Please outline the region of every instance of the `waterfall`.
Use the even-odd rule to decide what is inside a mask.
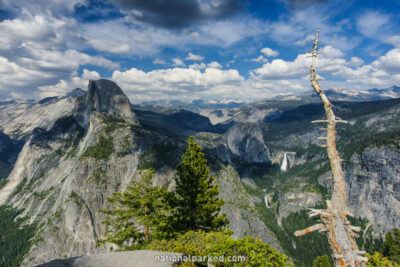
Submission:
[[[282,161],[281,166],[280,168],[282,172],[286,172],[288,167],[288,163],[287,154],[285,151],[284,157]]]
[[[265,200],[265,204],[267,208],[270,208],[270,204],[268,200],[268,195],[265,195],[264,200]]]

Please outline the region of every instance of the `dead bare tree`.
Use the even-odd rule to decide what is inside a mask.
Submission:
[[[310,209],[309,217],[319,217],[321,222],[305,229],[294,233],[297,236],[302,236],[314,231],[325,232],[335,260],[335,266],[356,267],[364,266],[364,262],[368,262],[368,258],[361,256],[366,253],[359,250],[355,240],[359,236],[355,232],[361,231],[360,227],[352,226],[346,216],[352,216],[348,210],[346,203],[346,188],[342,166],[342,161],[336,147],[336,123],[348,123],[334,115],[333,106],[318,83],[315,67],[315,62],[318,53],[319,29],[315,37],[311,53],[312,61],[310,72],[311,83],[313,88],[319,96],[323,103],[326,116],[326,120],[319,120],[311,122],[313,123],[326,123],[327,127],[321,129],[326,131],[326,137],[319,137],[318,140],[326,140],[326,144],[320,146],[326,148],[332,171],[333,185],[333,191],[331,200],[327,200],[327,209],[322,210]]]

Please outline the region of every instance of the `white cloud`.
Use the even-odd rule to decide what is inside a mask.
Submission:
[[[357,21],[357,27],[360,32],[364,35],[368,37],[376,38],[382,34],[387,29],[390,18],[389,16],[378,11],[368,11],[359,17]]]
[[[189,68],[197,70],[205,69],[207,67],[205,63],[201,62],[203,63],[199,63],[201,64],[195,63],[190,65]]]
[[[261,55],[256,58],[250,59],[250,61],[261,63],[267,63],[268,61],[268,59]]]
[[[189,52],[186,58],[184,59],[194,61],[200,61],[204,60],[204,57],[199,55],[194,54],[190,52]]]
[[[232,60],[231,60],[226,63],[226,67],[231,67],[229,66],[236,62],[233,58]]]
[[[13,62],[11,62],[6,58],[0,56],[0,91],[8,91],[20,87],[24,86],[28,86],[32,84],[36,84],[42,81],[47,79],[52,78],[52,74],[46,73],[41,71],[29,69],[19,65]]]
[[[219,63],[215,61],[212,62],[207,64],[207,67],[210,68],[217,69],[221,69],[222,67],[223,66]]]
[[[318,26],[321,30],[320,40],[323,40],[325,44],[329,44],[334,47],[346,51],[350,50],[359,45],[362,40],[359,36],[349,35],[349,31],[353,26],[351,20],[345,19],[338,21],[334,20],[335,13],[330,9],[330,5],[328,4],[323,6],[316,6],[312,5],[306,8],[295,10],[289,14],[281,16],[279,20],[275,22],[271,22],[267,27],[269,28],[269,36],[274,40],[281,44],[288,45],[296,44],[297,45],[309,45],[311,49],[311,42]],[[314,16],[313,14],[318,14],[318,16]]]
[[[99,73],[95,71],[91,71],[86,69],[84,69],[82,74],[82,78],[85,80],[91,80],[89,79],[95,80],[100,79],[100,75]]]
[[[173,60],[172,58],[173,66],[182,67],[186,66],[184,62],[181,60],[177,58],[174,58]]]
[[[251,76],[260,76],[266,79],[298,78],[309,73],[311,61],[307,54],[299,54],[294,61],[287,61],[280,59],[276,59],[269,63],[264,64],[262,67],[251,71]],[[326,46],[320,50],[324,53],[318,57],[317,63],[316,67],[320,73],[329,72],[334,72],[341,68],[346,61],[342,59],[343,53],[339,50],[329,46]]]
[[[73,29],[76,25],[76,21],[72,18],[66,18],[62,16],[54,17],[50,14],[32,14],[24,8],[18,18],[0,21],[0,56],[2,59],[0,63],[3,72],[0,72],[0,80],[7,80],[7,83],[0,83],[0,97],[6,97],[12,92],[16,95],[24,95],[27,97],[31,97],[41,93],[38,89],[46,86],[60,83],[60,89],[63,79],[66,84],[70,84],[80,66],[89,65],[93,65],[111,69],[118,69],[119,65],[101,56],[94,56],[83,53],[69,47],[69,41],[74,41],[76,37]],[[73,46],[78,49],[79,42]],[[110,43],[104,43],[111,46],[116,44]],[[8,70],[7,74],[4,72]]]
[[[266,47],[262,49],[261,48],[261,52],[264,54],[268,57],[276,57],[279,53],[280,52],[271,49],[271,48]]]
[[[329,45],[328,45],[324,47],[319,51],[327,57],[332,58],[339,57],[339,58],[344,56],[344,53],[338,49],[333,47]]]
[[[242,83],[245,79],[235,70],[222,70],[214,68],[207,68],[203,71],[189,68],[176,68],[157,70],[146,72],[133,68],[126,71],[113,71],[112,79],[120,85],[128,94],[134,102],[139,102],[153,97],[164,98],[169,98],[173,99],[179,97],[180,99],[184,98],[191,99],[195,97],[200,97],[206,95],[212,95],[225,94],[221,88],[228,88],[236,87]],[[215,92],[218,87],[219,93]]]
[[[386,43],[392,44],[394,46],[398,48],[400,48],[400,35],[395,35],[397,36],[393,36],[386,40]]]
[[[89,78],[90,79],[94,79],[95,80],[100,79],[100,76],[98,72],[85,69],[84,69],[82,74],[81,77],[76,76],[67,81],[63,79],[62,79],[57,83],[53,85],[39,86],[40,93],[37,95],[41,98],[49,97],[54,96],[58,96],[65,95],[65,94],[73,89],[78,88],[84,89],[87,87]]]
[[[155,59],[151,62],[153,62],[153,64],[164,65],[168,64],[163,60],[161,59]]]
[[[102,51],[114,53],[118,54],[123,53],[127,53],[131,50],[129,45],[125,43],[121,43],[113,40],[105,39],[88,39],[86,42],[95,49],[99,51]]]
[[[311,44],[314,39],[314,36],[312,34],[308,34],[304,39],[301,39],[295,42],[294,44],[297,45],[303,46],[307,44]]]
[[[67,27],[68,20],[58,19],[50,17],[45,17],[41,15],[35,15],[33,16],[28,13],[24,13],[22,17],[11,20],[3,20],[0,24],[0,32],[2,37],[0,41],[0,51],[9,50],[14,49],[22,45],[27,45],[33,48],[45,48],[51,45],[60,45],[62,42],[62,36],[58,33]]]
[[[357,57],[351,57],[351,61],[350,59],[349,64],[351,66],[357,67],[361,66],[364,62],[363,60]]]

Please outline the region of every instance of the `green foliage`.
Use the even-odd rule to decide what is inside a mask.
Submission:
[[[106,125],[106,127],[104,129],[105,134],[108,136],[114,131],[120,128],[123,128],[128,126],[129,125],[125,120],[125,119],[119,116],[117,116],[106,114],[101,114],[102,116],[103,123],[107,124]]]
[[[69,197],[77,204],[77,206],[81,209],[82,207],[85,203],[85,201],[74,191],[72,191]]]
[[[81,158],[93,158],[97,160],[107,160],[114,150],[113,143],[113,138],[111,137],[107,137],[103,135],[101,135],[98,142],[94,145],[89,147],[84,153]]]
[[[366,264],[367,267],[400,267],[400,265],[394,262],[391,262],[388,258],[383,256],[381,253],[377,252],[376,252],[372,255],[371,255],[367,253],[366,256],[368,257],[368,261]]]
[[[365,132],[359,135],[359,134],[355,135],[350,131],[345,134],[341,135],[343,141],[339,142],[339,149],[343,151],[343,159],[349,164],[351,156],[355,153],[360,154],[368,147],[380,147],[384,146],[393,147],[400,150],[400,131],[396,130],[392,131],[386,131],[381,133],[371,132]]]
[[[383,256],[387,257],[392,261],[398,263],[396,264],[400,264],[400,229],[396,228],[395,228],[391,230],[386,234],[384,243],[383,248]]]
[[[18,215],[20,215],[21,211],[18,211],[10,207],[0,206],[0,267],[16,267],[20,265],[25,255],[29,250],[33,242],[32,238],[34,237],[36,229],[36,224],[29,225],[23,223],[28,219],[26,218],[20,218],[16,219]]]
[[[152,178],[155,170],[151,169],[141,172],[141,182],[134,181],[123,193],[114,193],[112,198],[107,198],[113,208],[100,211],[108,215],[103,223],[108,226],[108,230],[104,235],[104,239],[100,240],[99,244],[107,242],[116,244],[123,250],[131,250],[137,248],[154,239],[169,238],[171,233],[170,225],[166,223],[166,219],[169,215],[169,208],[166,200],[171,193],[161,187],[152,187]]]
[[[205,157],[201,150],[200,146],[194,142],[193,136],[189,137],[188,148],[182,157],[182,161],[177,167],[176,183],[177,183],[172,205],[175,209],[174,215],[175,223],[174,227],[177,232],[183,233],[192,230],[217,231],[221,230],[229,224],[225,214],[218,215],[224,203],[222,199],[217,199],[218,191],[218,184],[215,183],[215,177],[210,176],[210,170],[206,163]]]
[[[239,239],[234,239],[227,234],[222,232],[206,232],[199,230],[201,231],[190,231],[182,235],[180,235],[174,240],[167,241],[163,240],[154,241],[150,244],[146,246],[146,249],[181,253],[194,256],[209,256],[227,259],[229,257],[236,257],[237,262],[217,261],[211,262],[217,266],[292,266],[292,264],[285,255],[281,254],[274,248],[258,239],[250,237],[246,237]],[[205,261],[195,262],[201,266],[208,266]]]
[[[151,149],[144,153],[139,155],[139,159],[138,170],[142,170],[150,168],[153,168],[157,170],[165,166],[168,166],[172,168],[176,167],[177,163],[176,158],[180,155],[177,147],[171,143],[163,143],[161,144],[157,144],[153,145]]]
[[[373,234],[373,230],[370,226],[367,230],[366,228],[368,227],[369,220],[364,218],[356,218],[348,216],[348,219],[353,226],[357,226],[361,227],[361,231],[359,232],[359,236],[356,240],[357,244],[360,249],[372,254],[376,251],[381,251],[383,245],[383,241],[382,237]]]
[[[282,227],[278,225],[276,216],[273,208],[270,209],[266,208],[264,203],[256,203],[256,208],[262,220],[266,225],[274,234],[279,241],[285,253],[293,259],[296,265],[303,266],[313,266],[313,261],[317,256],[326,255],[331,255],[329,244],[325,235],[317,232],[313,232],[301,237],[295,237],[293,233],[297,230],[304,229],[316,223],[310,220],[305,209],[295,213],[291,213],[288,217],[282,219]],[[314,208],[324,208],[324,206],[320,205]]]
[[[330,267],[332,266],[329,260],[329,259],[328,255],[323,255],[325,256],[320,256],[316,257],[316,258],[313,263],[313,267]]]

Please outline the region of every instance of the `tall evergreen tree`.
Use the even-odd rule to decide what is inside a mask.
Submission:
[[[161,187],[152,187],[152,179],[154,172],[153,168],[148,170],[141,172],[141,182],[134,181],[124,192],[118,192],[113,194],[108,200],[114,209],[100,210],[107,215],[106,219],[103,223],[108,226],[108,230],[104,235],[104,239],[100,240],[99,244],[109,242],[117,245],[124,250],[129,250],[137,248],[146,243],[150,242],[151,240],[168,238],[171,233],[170,225],[166,222],[169,215],[169,208],[165,200],[171,193]]]
[[[206,163],[205,157],[201,150],[200,146],[195,142],[192,135],[188,142],[188,147],[182,158],[182,162],[177,166],[175,198],[174,196],[175,216],[174,215],[175,224],[175,229],[179,232],[183,233],[192,230],[203,230],[207,232],[223,230],[227,226],[229,222],[224,214],[219,215],[221,208],[224,203],[222,199],[217,198],[219,185],[215,183],[215,177],[210,176],[210,170]]]
[[[388,257],[390,260],[400,264],[400,229],[396,228],[395,228],[386,233],[385,240],[383,247],[383,256]]]

